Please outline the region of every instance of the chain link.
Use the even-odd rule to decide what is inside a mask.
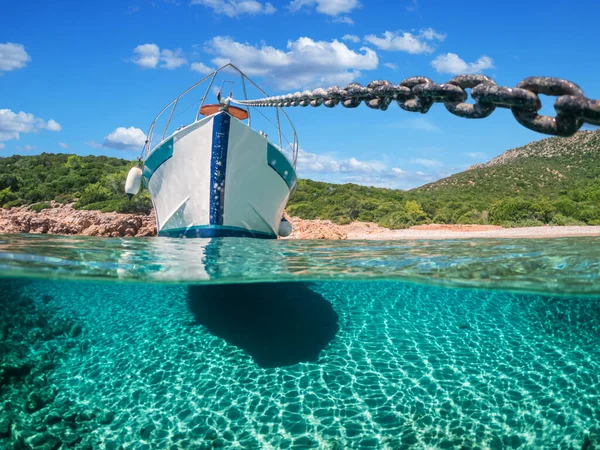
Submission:
[[[514,88],[499,86],[490,78],[482,75],[467,74],[454,77],[446,84],[437,84],[425,77],[409,77],[395,85],[385,80],[375,80],[364,86],[358,83],[353,83],[343,88],[337,86],[254,100],[233,100],[239,104],[258,107],[321,106],[332,108],[341,103],[345,108],[356,108],[363,102],[371,109],[386,110],[395,99],[401,109],[411,112],[427,113],[434,103],[443,103],[449,112],[460,117],[474,119],[485,118],[492,114],[496,108],[510,109],[518,122],[529,129],[545,134],[563,136],[572,136],[584,123],[600,126],[600,101],[586,98],[578,85],[566,80],[548,77],[528,77]],[[557,97],[554,106],[557,113],[555,117],[539,115],[542,104],[538,94]],[[471,97],[475,103],[465,103],[469,96],[466,89],[471,89]]]

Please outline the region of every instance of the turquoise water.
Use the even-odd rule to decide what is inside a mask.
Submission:
[[[397,242],[309,242],[291,241],[58,238],[43,236],[0,236],[0,325],[2,356],[0,378],[0,448],[157,449],[263,448],[268,449],[370,449],[507,448],[600,449],[600,284],[599,239],[427,241]]]

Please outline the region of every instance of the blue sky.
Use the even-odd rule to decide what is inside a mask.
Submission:
[[[5,2],[0,15],[0,156],[57,152],[106,155],[136,159],[143,137],[156,113],[177,94],[222,62],[233,61],[272,95],[310,88],[383,79],[396,83],[407,76],[424,75],[438,82],[446,82],[456,73],[475,72],[489,75],[500,85],[513,86],[530,75],[563,77],[579,84],[589,98],[600,98],[600,62],[597,45],[600,26],[600,2],[593,0],[567,2],[563,0],[483,2],[479,1],[396,0],[387,4],[355,0],[190,0],[48,1]],[[442,105],[436,105],[425,115],[405,112],[394,104],[385,112],[371,110],[363,105],[357,109],[295,108],[288,111],[299,133],[301,152],[298,169],[300,177],[336,182],[349,182],[406,189],[431,181],[485,161],[507,150],[544,137],[518,125],[509,111],[498,109],[487,119],[470,121],[450,115]],[[543,113],[552,113],[552,99],[543,97]]]

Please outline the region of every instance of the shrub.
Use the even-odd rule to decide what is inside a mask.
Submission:
[[[483,212],[474,209],[462,215],[457,221],[458,224],[487,224],[487,215]]]
[[[64,204],[70,203],[74,201],[74,196],[70,194],[63,194],[63,195],[56,196],[54,200],[59,203]]]
[[[572,217],[565,216],[559,213],[554,216],[551,222],[552,225],[562,226],[579,225],[586,225],[585,223],[578,220]]]
[[[569,199],[564,198],[557,201],[553,203],[556,210],[556,212],[564,216],[577,217],[578,219],[578,213],[579,209],[577,203]]]
[[[41,188],[36,188],[24,194],[24,198],[27,202],[29,204],[35,203],[46,200],[50,200],[53,197],[52,194]]]
[[[103,202],[107,200],[111,197],[111,191],[102,185],[102,184],[98,182],[89,185],[85,188],[77,204],[77,207],[81,207],[95,203]]]
[[[453,217],[453,213],[451,209],[446,207],[445,207],[438,210],[437,211],[433,218],[433,222],[439,224],[449,224],[453,222],[452,217]]]
[[[0,174],[0,191],[10,187],[13,192],[18,191],[21,180],[15,175],[11,174]]]
[[[540,221],[544,223],[549,223],[554,215],[556,210],[555,208],[549,200],[545,198],[538,198],[532,205],[533,218]]]
[[[30,206],[32,207],[30,207],[32,211],[39,212],[45,209],[47,209],[51,207],[50,203],[48,202],[40,202],[42,203],[37,203]]]
[[[72,169],[80,169],[84,167],[84,164],[81,157],[77,155],[70,155],[68,158],[66,164],[65,162],[65,167]]]
[[[502,222],[498,224],[506,228],[532,227],[538,226],[542,226],[546,225],[542,222],[538,220],[532,219],[525,219],[527,220],[517,221],[519,222],[510,221]]]
[[[12,202],[18,199],[18,196],[14,193],[12,191],[10,187],[8,187],[0,191],[0,206],[2,206],[10,202]]]
[[[19,199],[17,199],[6,203],[3,207],[7,209],[12,209],[10,208],[22,206],[23,202]]]
[[[426,221],[428,218],[428,216],[423,210],[417,201],[412,200],[405,202],[404,209],[409,216],[417,223]]]
[[[533,206],[531,201],[519,198],[507,198],[495,202],[491,205],[490,212],[490,221],[495,224],[498,224],[512,222],[520,222],[525,220],[534,219]]]

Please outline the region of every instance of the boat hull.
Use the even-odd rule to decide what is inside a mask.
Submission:
[[[144,164],[143,175],[154,205],[159,236],[174,237],[239,237],[276,238],[283,211],[296,184],[296,175],[292,166],[284,155],[263,136],[225,112],[219,112],[180,130],[164,141],[149,154]]]

